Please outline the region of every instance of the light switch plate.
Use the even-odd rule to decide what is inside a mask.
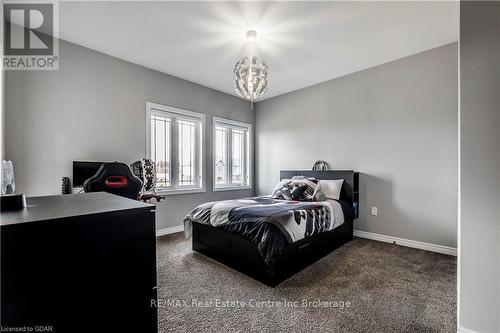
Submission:
[[[378,208],[376,207],[371,207],[371,215],[373,216],[377,216],[378,214]]]

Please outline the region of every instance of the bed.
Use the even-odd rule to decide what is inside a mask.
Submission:
[[[357,218],[359,177],[356,172],[350,170],[306,171],[280,171],[280,179],[290,179],[295,176],[312,177],[319,180],[336,180],[343,179],[339,200],[326,200],[322,202],[305,202],[277,200],[266,197],[247,198],[238,200],[230,200],[200,205],[184,219],[186,235],[192,237],[192,249],[243,273],[269,286],[275,286],[349,241],[353,239],[353,220]],[[287,214],[288,218],[298,223],[283,224],[283,217]],[[232,218],[245,223],[230,223]],[[280,223],[273,222],[282,219]],[[262,223],[264,217],[266,223]]]

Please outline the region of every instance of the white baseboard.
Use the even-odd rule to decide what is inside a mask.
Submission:
[[[428,243],[411,240],[384,235],[368,232],[358,230],[354,230],[354,236],[389,243],[394,243],[403,246],[425,250],[445,254],[450,255],[457,256],[457,249],[450,247]]]
[[[156,237],[162,236],[166,235],[180,232],[184,231],[184,226],[182,225],[178,225],[180,226],[168,227],[170,228],[157,229],[156,232]]]
[[[478,333],[478,332],[468,329],[464,327],[458,326],[457,329],[457,333]]]
[[[358,230],[354,230],[354,236],[368,239],[390,243],[394,243],[403,246],[425,250],[450,255],[456,256],[457,252],[456,248],[449,247],[428,243],[411,240],[384,235],[368,232]],[[170,227],[156,230],[156,237],[181,232],[185,230],[183,224],[178,226]]]

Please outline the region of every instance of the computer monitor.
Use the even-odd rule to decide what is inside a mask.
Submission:
[[[103,162],[95,162],[77,161],[73,161],[73,187],[82,187],[84,182],[89,178],[96,174]]]

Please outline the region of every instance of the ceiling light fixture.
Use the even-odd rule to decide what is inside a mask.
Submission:
[[[260,59],[253,56],[254,50],[254,44],[256,39],[257,33],[255,30],[249,30],[246,34],[249,45],[249,56],[244,58],[237,62],[234,68],[234,76],[235,90],[240,97],[248,100],[251,102],[251,106],[253,109],[253,102],[257,100],[260,97],[264,95],[268,87],[268,67],[266,63]]]

